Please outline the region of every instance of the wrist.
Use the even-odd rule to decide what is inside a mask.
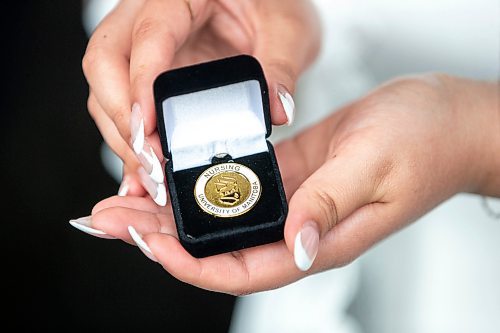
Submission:
[[[488,149],[487,156],[489,156],[488,163],[485,168],[484,180],[480,184],[479,189],[481,194],[491,196],[496,196],[500,197],[500,88],[499,83],[487,82],[489,83],[483,83],[484,87],[484,94],[485,112],[487,112],[489,119],[485,122],[490,125],[490,138],[483,143]]]
[[[464,164],[468,171],[469,184],[467,191],[484,195],[495,196],[500,196],[500,126],[499,87],[498,83],[455,78],[452,85],[454,100],[453,106],[458,110],[456,116],[461,117],[464,123],[465,129],[462,134],[470,144],[469,154],[470,158]]]

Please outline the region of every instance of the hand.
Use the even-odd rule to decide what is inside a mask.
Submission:
[[[131,243],[136,242],[147,256],[158,262],[170,273],[179,279],[202,288],[240,295],[274,288],[290,283],[307,275],[349,263],[378,241],[400,229],[455,193],[466,191],[500,196],[500,114],[497,109],[498,85],[455,79],[440,75],[430,75],[396,80],[384,85],[361,100],[342,109],[325,120],[294,138],[277,145],[276,152],[290,205],[285,228],[285,241],[200,259],[192,258],[179,243],[170,207],[158,207],[146,198],[112,197],[97,204],[87,221],[93,228]]]
[[[253,55],[261,62],[269,85],[272,123],[277,124],[292,123],[294,108],[292,96],[298,75],[303,71],[316,55],[319,45],[319,30],[317,17],[311,3],[306,0],[285,1],[281,0],[234,1],[228,0],[123,0],[99,25],[90,39],[83,61],[83,69],[90,87],[88,109],[108,145],[124,161],[124,174],[128,175],[121,187],[120,194],[143,195],[141,183],[158,204],[164,205],[166,200],[163,172],[161,165],[161,150],[157,132],[152,87],[154,79],[162,72],[168,69],[244,53]],[[143,170],[138,174],[134,173],[142,163]]]

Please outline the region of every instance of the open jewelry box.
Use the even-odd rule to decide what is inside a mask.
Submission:
[[[174,216],[180,241],[186,250],[195,257],[203,257],[278,241],[283,238],[283,230],[288,208],[280,174],[273,147],[267,139],[271,133],[270,107],[267,84],[261,66],[255,58],[243,55],[166,71],[159,75],[154,84],[154,92],[159,132],[163,153],[167,160],[165,170]]]

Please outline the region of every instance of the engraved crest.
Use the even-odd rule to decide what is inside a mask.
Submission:
[[[228,176],[221,175],[223,176],[217,177],[216,182],[214,183],[216,190],[220,195],[219,202],[226,205],[232,206],[238,203],[240,199],[241,195],[236,178]]]
[[[194,194],[197,203],[204,212],[220,217],[231,217],[240,215],[245,213],[254,207],[258,200],[262,191],[261,184],[256,174],[249,168],[241,164],[232,162],[214,165],[205,170],[198,178],[195,185]]]

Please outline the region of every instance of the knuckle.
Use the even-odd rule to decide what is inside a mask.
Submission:
[[[133,39],[143,39],[151,35],[155,30],[155,29],[158,25],[158,23],[156,19],[150,18],[144,18],[134,27],[133,34]]]
[[[95,120],[95,119],[97,112],[96,108],[96,104],[95,100],[91,97],[90,96],[87,100],[87,109],[91,117]]]
[[[374,180],[374,187],[373,192],[377,197],[385,193],[387,188],[390,183],[391,177],[394,173],[396,169],[396,162],[389,158],[384,158],[379,161],[373,178]]]
[[[96,66],[100,60],[104,58],[105,53],[103,49],[99,45],[92,41],[90,41],[88,45],[85,53],[82,59],[82,68],[85,75],[88,76]]]
[[[237,287],[233,287],[232,290],[229,291],[229,295],[230,294],[234,296],[245,296],[251,294],[252,292],[251,290],[244,286],[235,286]]]
[[[124,110],[118,109],[112,115],[112,120],[119,130],[124,127],[124,125],[127,121],[127,114]]]
[[[334,200],[329,194],[322,190],[315,190],[317,201],[325,216],[325,221],[327,222],[327,226],[328,230],[332,228],[337,222],[338,218],[337,206]]]
[[[316,203],[323,221],[326,223],[325,227],[329,230],[338,222],[338,216],[337,205],[335,201],[331,195],[324,190],[319,188],[308,188],[304,185],[300,187],[307,191],[308,195],[312,201]]]
[[[228,273],[229,280],[235,281],[231,287],[229,292],[233,295],[238,296],[242,296],[247,295],[252,293],[251,282],[251,277],[250,272],[246,264],[246,259],[244,255],[239,251],[234,251],[230,253],[238,263],[242,269],[241,271],[234,271],[230,269]]]
[[[82,59],[82,68],[85,75],[88,76],[90,72],[90,71],[94,64],[96,60],[96,58],[94,54],[94,52],[87,51]]]

